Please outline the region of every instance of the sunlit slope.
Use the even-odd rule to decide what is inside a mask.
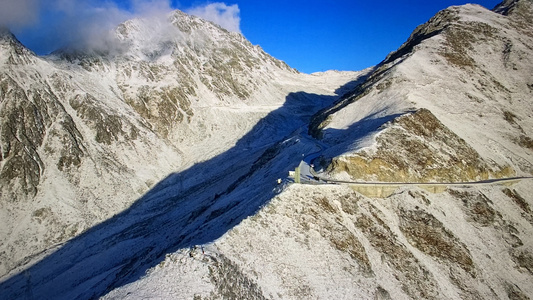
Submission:
[[[402,181],[464,181],[520,175],[531,175],[533,171],[532,143],[533,121],[532,117],[533,73],[533,29],[528,21],[532,17],[531,1],[519,1],[505,16],[476,5],[453,7],[440,12],[425,24],[418,27],[407,42],[378,66],[365,83],[334,106],[315,116],[310,128],[310,133],[333,146],[323,157],[323,164],[332,175],[355,180]]]

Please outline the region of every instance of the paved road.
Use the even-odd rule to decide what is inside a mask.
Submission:
[[[327,146],[313,139],[316,144],[320,149],[320,150],[305,156],[299,165],[300,171],[300,182],[308,184],[347,184],[353,186],[384,186],[395,187],[409,185],[424,187],[443,186],[441,187],[454,186],[488,185],[493,184],[505,184],[503,183],[511,184],[526,179],[533,179],[533,177],[515,177],[464,182],[435,182],[437,183],[429,182],[360,182],[337,180],[323,177],[315,171],[311,164],[314,159],[321,155],[322,152]],[[302,136],[302,138],[312,139],[311,137],[306,136]]]

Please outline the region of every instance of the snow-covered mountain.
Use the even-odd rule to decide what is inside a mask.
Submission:
[[[531,132],[533,132],[532,103],[533,86],[532,28],[527,22],[532,15],[530,1],[513,1],[507,6],[501,6],[497,9],[508,11],[508,16],[492,13],[477,5],[453,7],[440,12],[428,22],[415,30],[410,39],[376,68],[363,86],[314,118],[310,131],[316,136],[321,136],[326,143],[335,144],[323,158],[332,175],[362,180],[377,179],[382,181],[465,181],[533,174],[533,160]]]
[[[320,177],[356,181],[415,182],[460,182],[533,175],[533,101],[533,0],[507,0],[491,11],[476,5],[449,7],[415,30],[407,42],[375,68],[356,73],[329,72],[311,75],[298,73],[245,41],[241,35],[229,33],[210,23],[175,11],[165,23],[134,19],[119,26],[112,37],[112,46],[90,53],[63,51],[46,58],[36,57],[7,32],[2,35],[2,73],[0,89],[2,124],[2,220],[8,220],[2,230],[1,261],[5,261],[0,293],[4,298],[105,299],[157,298],[180,299],[529,299],[533,293],[533,179],[527,178],[504,183],[451,184],[435,194],[415,185],[403,185],[385,198],[372,198],[355,191],[354,185],[294,184],[285,177],[303,160],[313,160]]]
[[[264,118],[274,111],[284,110],[275,122],[286,125],[275,134],[253,142],[260,146],[248,154],[253,158],[261,148],[273,142],[282,135],[303,125],[303,120],[334,99],[336,89],[359,76],[353,72],[334,72],[313,75],[301,74],[265,53],[260,47],[251,45],[242,35],[229,32],[207,21],[175,11],[165,19],[133,19],[122,24],[108,37],[106,45],[85,51],[78,49],[62,49],[46,57],[39,57],[26,48],[7,30],[3,29],[0,36],[0,149],[0,188],[0,274],[4,275],[42,251],[70,239],[127,208],[169,174],[187,169],[231,149]],[[218,171],[202,170],[205,174],[194,174],[206,181],[220,175]],[[183,187],[200,184],[199,178],[188,178]],[[299,108],[293,115],[292,106]]]

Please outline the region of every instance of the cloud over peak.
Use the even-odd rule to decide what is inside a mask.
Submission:
[[[201,6],[186,10],[186,12],[217,24],[228,31],[241,33],[240,28],[240,12],[239,8],[237,4],[227,6],[225,3],[217,2]]]
[[[2,0],[0,3],[0,26],[5,26],[11,28],[15,28],[24,27],[29,25],[34,24],[39,20],[40,0]]]
[[[45,54],[63,47],[96,49],[108,46],[112,42],[111,31],[124,21],[134,18],[143,18],[158,19],[163,17],[175,8],[170,0],[130,0],[126,1],[112,0],[0,0],[0,26],[5,26],[11,29],[24,44],[39,54]],[[240,33],[240,13],[238,5],[228,5],[220,2],[216,2],[181,10],[215,23],[228,30]]]

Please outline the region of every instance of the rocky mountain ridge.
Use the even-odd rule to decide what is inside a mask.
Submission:
[[[314,117],[309,132],[336,146],[323,159],[324,163],[332,162],[328,171],[355,179],[387,181],[469,181],[532,174],[530,137],[528,133],[533,125],[530,113],[532,59],[531,54],[531,27],[522,21],[532,14],[530,1],[516,1],[506,6],[499,6],[498,10],[509,7],[507,16],[496,13],[487,13],[484,8],[474,5],[452,7],[440,12],[425,24],[417,28],[406,43],[386,58],[370,75],[369,79],[354,92],[341,100],[337,104]],[[471,150],[457,145],[465,142]],[[368,131],[375,133],[370,136],[364,135]],[[365,171],[367,165],[376,165]],[[448,132],[439,136],[443,129]]]

